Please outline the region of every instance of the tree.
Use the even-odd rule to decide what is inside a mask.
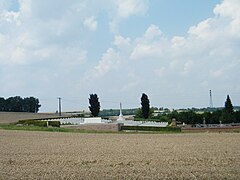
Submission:
[[[90,104],[89,108],[91,112],[94,117],[98,116],[100,109],[100,102],[99,102],[97,94],[90,94],[89,103]]]
[[[35,113],[39,111],[39,108],[42,106],[39,104],[39,100],[37,98],[31,97],[26,97],[28,98],[24,98],[23,101],[24,106],[23,104],[23,110],[26,112],[31,112]]]
[[[2,97],[0,97],[0,111],[4,111],[5,109],[5,99]]]
[[[230,96],[228,95],[227,94],[227,98],[225,102],[225,106],[223,111],[222,112],[222,116],[221,114],[220,121],[223,123],[229,123],[236,122],[236,120],[234,114],[233,106],[231,102]]]
[[[225,109],[224,107],[225,112],[232,114],[234,111],[233,110],[233,106],[230,99],[229,95],[227,95],[227,98],[225,104]]]
[[[142,114],[142,109],[140,108],[138,108],[135,113],[135,117],[138,118],[142,118],[143,117]]]
[[[23,98],[19,96],[14,96],[16,97],[10,97],[5,100],[4,98],[0,98],[0,111],[13,112],[30,112],[37,113],[39,109],[41,106],[38,99],[33,97]]]
[[[240,123],[240,111],[238,111],[234,113],[236,122],[239,123]]]
[[[147,95],[143,93],[141,98],[141,102],[142,108],[141,107],[142,112],[142,116],[146,119],[149,117],[150,107],[150,102]]]
[[[7,107],[8,111],[13,112],[21,112],[23,111],[22,107],[23,103],[23,99],[19,96],[14,96],[16,97],[10,97],[6,100],[7,104]]]
[[[195,113],[194,111],[190,110],[191,111],[181,112],[179,113],[178,120],[179,121],[183,122],[187,124],[201,124],[203,121],[202,115]]]

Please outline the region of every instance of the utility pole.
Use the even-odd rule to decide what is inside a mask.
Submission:
[[[58,100],[59,108],[59,116],[61,116],[61,98],[59,96]]]

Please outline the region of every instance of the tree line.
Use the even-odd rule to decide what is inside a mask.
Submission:
[[[34,97],[29,97],[23,98],[19,96],[14,96],[16,97],[10,97],[6,99],[2,97],[0,97],[0,111],[11,112],[29,112],[36,113],[40,110],[39,109],[41,106],[38,99]]]
[[[150,108],[150,101],[148,97],[145,93],[142,93],[141,99],[141,108],[137,109],[135,115],[136,119],[140,119],[159,121],[170,122],[174,118],[178,121],[182,123],[189,124],[202,124],[204,123],[209,124],[230,123],[240,123],[240,111],[234,111],[232,103],[229,95],[227,95],[227,98],[224,105],[224,108],[220,110],[214,111],[208,111],[201,113],[196,112],[192,110],[182,112],[174,111],[161,114],[157,116],[154,116],[154,108]],[[91,112],[94,117],[99,115],[100,109],[100,103],[97,94],[90,94],[89,103],[90,104],[89,108]]]
[[[224,107],[224,108],[213,111],[212,112],[210,107],[209,109],[210,111],[207,111],[200,113],[193,110],[189,110],[181,112],[179,112],[175,110],[171,112],[170,111],[156,116],[154,116],[154,108],[150,108],[148,112],[148,116],[151,120],[160,121],[170,122],[174,118],[178,121],[182,123],[189,124],[202,124],[204,123],[209,124],[230,123],[240,123],[240,111],[234,111],[234,109],[229,95],[228,94],[225,102]],[[139,108],[137,112],[135,117],[140,118],[144,118],[143,114],[142,113],[142,107],[141,109]]]

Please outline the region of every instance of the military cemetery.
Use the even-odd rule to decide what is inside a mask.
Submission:
[[[94,0],[0,0],[0,172],[0,180],[166,180],[196,180],[240,180],[240,49],[240,0]]]

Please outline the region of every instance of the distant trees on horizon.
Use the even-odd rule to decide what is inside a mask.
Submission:
[[[240,111],[234,111],[232,103],[229,95],[227,95],[226,101],[223,109],[220,109],[214,110],[211,108],[207,111],[200,113],[194,110],[194,107],[191,111],[190,109],[185,111],[181,112],[175,110],[171,112],[172,111],[166,111],[162,114],[156,115],[154,114],[154,110],[158,110],[158,108],[156,108],[150,107],[150,102],[148,96],[144,93],[142,93],[141,100],[141,107],[134,110],[135,114],[135,119],[141,120],[142,119],[153,121],[168,122],[172,122],[170,121],[174,118],[178,120],[177,121],[187,124],[201,124],[205,121],[208,124],[231,123],[240,123]],[[90,104],[89,108],[91,112],[94,117],[98,116],[100,109],[100,103],[97,94],[90,94],[89,103]],[[101,115],[104,114],[105,116],[109,115],[109,113],[112,115],[118,115],[115,113],[116,114],[111,114],[112,109],[107,112],[105,109],[105,113],[100,113]]]
[[[204,121],[207,124],[214,124],[225,123],[223,124],[232,123],[240,123],[240,111],[234,111],[234,107],[233,106],[229,95],[228,94],[225,102],[224,107],[225,108],[206,108],[200,111],[196,111],[199,110],[195,108],[189,109],[183,109],[179,111],[177,110],[170,111],[170,110],[166,108],[161,114],[155,113],[154,114],[154,110],[158,110],[158,108],[151,107],[149,112],[149,116],[147,120],[161,122],[167,122],[171,123],[171,120],[174,118],[179,122],[187,124],[203,124]],[[138,108],[135,112],[135,119],[140,120],[144,118],[142,110],[142,108]]]
[[[29,97],[23,98],[19,96],[14,96],[16,97],[10,97],[6,99],[2,97],[0,97],[0,111],[11,112],[29,112],[36,113],[40,110],[39,109],[41,106],[38,99],[34,97]]]
[[[131,111],[125,114],[135,114],[135,118],[139,119],[143,118],[147,120],[162,121],[167,122],[165,121],[171,122],[172,117],[178,120],[176,121],[183,122],[186,124],[201,124],[204,120],[207,124],[230,123],[240,123],[240,111],[235,109],[235,111],[229,95],[228,94],[223,108],[207,108],[199,111],[195,108],[185,110],[181,112],[176,110],[171,111],[168,109],[161,114],[154,113],[154,110],[158,110],[158,108],[150,107],[150,102],[148,96],[144,93],[142,93],[141,100],[141,108],[131,109]],[[38,99],[34,97],[29,97],[23,98],[19,96],[14,96],[16,97],[12,97],[6,98],[0,97],[0,111],[13,112],[28,112],[37,113],[41,106]],[[100,112],[100,105],[99,99],[97,94],[90,94],[89,101],[89,108],[91,112],[92,116],[96,117],[100,114],[100,116],[117,115],[119,111],[117,110],[112,110]]]

